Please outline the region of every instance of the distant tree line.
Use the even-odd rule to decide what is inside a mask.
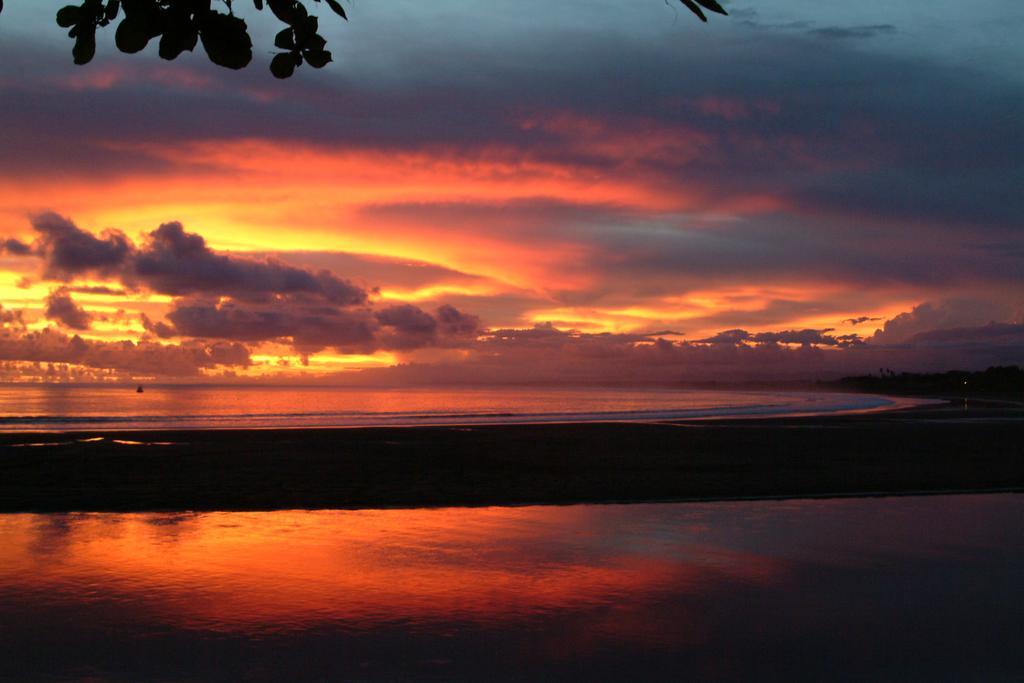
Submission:
[[[940,373],[896,373],[892,370],[880,369],[879,375],[845,377],[837,382],[844,389],[877,393],[943,396],[992,396],[1024,398],[1024,369],[1018,366],[995,366],[979,372],[951,371]]]

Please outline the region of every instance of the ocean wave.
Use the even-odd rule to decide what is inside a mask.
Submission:
[[[94,429],[119,430],[154,430],[252,428],[289,428],[384,426],[427,426],[610,421],[651,422],[691,419],[825,414],[878,409],[893,405],[895,400],[880,396],[818,393],[740,393],[720,392],[712,396],[706,393],[696,396],[679,391],[677,404],[643,408],[602,406],[602,410],[568,410],[564,409],[532,410],[473,410],[445,409],[394,411],[376,410],[337,410],[250,412],[148,414],[83,414],[77,415],[31,414],[22,415],[10,414],[0,416],[0,431],[78,431]]]

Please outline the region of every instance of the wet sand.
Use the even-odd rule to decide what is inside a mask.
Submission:
[[[272,430],[105,432],[0,435],[0,511],[249,510],[647,501],[1024,490],[1024,408],[1018,403],[972,402],[966,408],[960,403],[860,415],[657,423],[561,424],[449,427]]]

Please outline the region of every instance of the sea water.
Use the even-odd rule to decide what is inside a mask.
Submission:
[[[715,391],[652,388],[637,389],[609,388],[489,387],[376,389],[368,388],[223,385],[153,385],[138,393],[135,386],[10,384],[0,385],[0,431],[126,429],[266,428],[611,421],[641,421],[698,418],[816,414],[884,409],[905,404],[905,400],[870,395],[821,392]]]

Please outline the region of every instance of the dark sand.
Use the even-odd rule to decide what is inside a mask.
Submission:
[[[0,434],[0,511],[241,510],[558,503],[858,495],[1004,490],[1024,490],[1024,409],[1021,404],[971,403],[967,410],[960,404],[849,416],[679,422],[670,424],[574,424],[456,427],[30,434]],[[118,444],[111,439],[144,442],[173,442],[169,445]]]

